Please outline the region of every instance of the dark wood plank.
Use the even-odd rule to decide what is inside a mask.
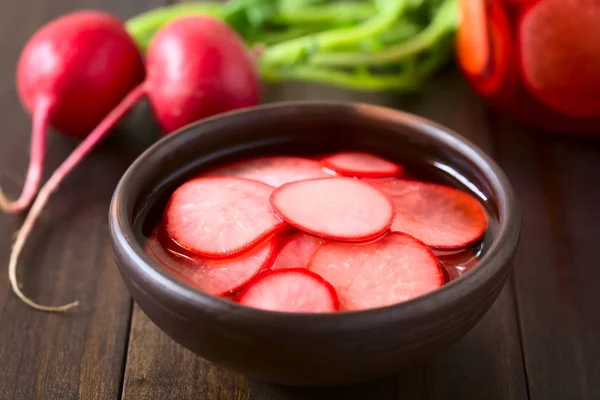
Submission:
[[[137,308],[134,312],[124,390],[125,399],[159,399],[169,395],[175,398],[188,398],[192,396],[205,399],[258,399],[262,400],[309,399],[486,399],[494,400],[527,399],[527,394],[512,287],[508,285],[490,312],[466,337],[428,363],[411,367],[395,376],[355,386],[325,389],[308,389],[284,388],[252,381],[217,368],[181,348],[164,335]],[[422,96],[402,97],[391,94],[360,94],[318,86],[295,83],[267,87],[266,101],[277,101],[285,99],[329,99],[362,101],[397,107],[432,118],[461,132],[486,149],[490,147],[484,107],[466,88],[459,76],[453,70],[439,77]]]
[[[205,399],[241,400],[252,399],[270,400],[333,399],[360,399],[375,398],[379,400],[396,399],[396,381],[393,377],[350,387],[326,389],[306,389],[282,387],[251,381],[240,375],[216,367],[175,343],[154,325],[136,305],[134,309],[131,336],[123,394],[123,399],[163,399],[167,398],[182,399],[194,398]]]
[[[439,357],[434,360],[427,371],[431,375],[429,388],[433,399],[528,399],[519,339],[519,334],[514,311],[514,305],[511,285],[507,285],[497,301],[484,318],[473,330]]]
[[[216,399],[220,398],[247,399],[247,384],[243,377],[216,371],[210,364],[177,344],[156,327],[136,306],[133,313],[126,373],[123,394],[123,399],[142,399],[189,398]]]
[[[600,294],[595,283],[600,280],[597,257],[597,250],[600,239],[600,187],[597,182],[600,169],[600,143],[575,139],[553,137],[535,133],[497,118],[491,122],[497,127],[495,136],[498,158],[514,185],[523,209],[523,234],[515,265],[515,283],[522,329],[525,359],[531,397],[542,399],[596,399],[600,391],[600,347],[597,340],[600,329],[600,318],[596,305],[600,303]]]
[[[131,301],[119,277],[113,262],[106,223],[108,206],[114,186],[135,152],[113,144],[102,147],[88,158],[64,183],[51,201],[28,243],[21,261],[20,278],[26,293],[42,303],[59,304],[77,299],[82,303],[79,308],[66,314],[48,314],[31,310],[12,294],[6,272],[0,273],[0,399],[69,399],[73,398],[98,399],[116,398],[120,392],[131,307]],[[25,0],[16,2],[2,2],[0,14],[0,46],[3,50],[3,60],[0,64],[0,112],[3,128],[0,137],[0,162],[1,182],[11,195],[18,193],[28,158],[30,119],[20,108],[14,86],[14,71],[19,53],[28,37],[45,22],[61,14],[80,8],[100,8],[125,17],[158,3],[153,0],[64,0],[58,1]],[[77,144],[77,140],[53,133],[49,139],[47,167],[49,171],[57,166]],[[22,221],[22,217],[0,215],[0,262],[4,269],[8,262],[13,234]]]

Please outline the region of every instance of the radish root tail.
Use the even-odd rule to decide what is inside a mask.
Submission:
[[[115,109],[108,114],[105,118],[81,143],[53,173],[49,179],[40,190],[21,228],[18,233],[10,256],[9,267],[9,278],[13,290],[18,297],[29,306],[40,311],[59,312],[66,311],[78,305],[78,301],[60,306],[47,306],[41,305],[28,298],[20,289],[16,275],[19,257],[36,222],[52,194],[58,187],[67,174],[80,163],[91,150],[109,133],[111,128],[119,121],[146,92],[146,84],[142,83],[130,92]]]
[[[35,223],[42,211],[50,196],[61,180],[62,174],[58,174],[61,170],[60,166],[47,183],[41,190],[25,220],[22,227],[18,232],[10,257],[9,266],[9,278],[13,290],[18,297],[25,303],[33,308],[41,311],[60,312],[65,311],[77,306],[80,303],[77,301],[60,306],[46,306],[38,304],[26,296],[22,291],[19,286],[16,274],[19,257],[28,237],[33,229]]]
[[[24,302],[35,309],[42,311],[54,311],[56,312],[65,311],[78,305],[77,301],[61,306],[44,306],[37,303],[27,297],[21,290],[18,283],[16,275],[18,259],[28,237],[33,228],[35,221],[41,212],[47,200],[48,196],[44,196],[44,193],[40,192],[40,196],[36,200],[22,227],[18,232],[9,261],[9,278],[13,290],[18,297]]]
[[[6,213],[18,213],[23,211],[28,208],[35,197],[37,193],[43,173],[43,167],[45,156],[48,117],[51,112],[52,104],[51,98],[43,97],[38,101],[34,114],[31,142],[29,165],[26,179],[21,193],[17,200],[11,201],[7,197],[0,186],[0,209]]]

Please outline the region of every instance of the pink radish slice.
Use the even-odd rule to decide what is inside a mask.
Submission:
[[[584,117],[600,117],[600,53],[597,48],[600,41],[600,1],[544,0],[532,3],[524,12],[519,24],[521,63],[524,80],[533,95],[551,108],[569,115]]]
[[[415,237],[433,248],[444,249],[456,249],[465,247],[481,239],[487,228],[487,218],[482,205],[473,197],[468,194],[457,189],[442,185],[413,181],[396,180],[379,183],[375,185],[392,199],[396,212],[391,230],[395,232],[403,232]]]
[[[264,273],[248,284],[238,297],[238,303],[251,307],[274,311],[287,312],[300,312],[311,313],[334,312],[339,310],[339,303],[334,288],[320,276],[305,269],[283,269]]]
[[[341,152],[326,157],[321,161],[324,166],[342,175],[357,177],[367,177],[376,178],[396,176],[402,172],[403,168],[400,166],[375,155],[369,153],[357,152]]]
[[[172,195],[165,211],[165,227],[170,238],[181,247],[198,255],[215,258],[226,258],[242,253],[283,226],[282,222],[274,214],[269,204],[269,198],[274,188],[260,182],[237,178],[220,177],[192,179],[179,187]]]
[[[314,253],[324,242],[323,240],[302,232],[298,232],[287,239],[280,250],[278,255],[271,268],[272,270],[286,268],[305,268]]]
[[[380,240],[366,245],[354,245],[332,242],[324,244],[313,256],[308,268],[330,282],[337,292],[342,310],[358,310],[386,306],[406,301],[430,292],[443,285],[444,275],[434,254],[421,242],[407,235],[398,233],[390,233]]]
[[[375,188],[368,184],[352,178],[327,178],[301,181],[285,184],[274,191],[270,199],[273,209],[277,215],[291,225],[312,235],[328,239],[347,241],[360,241],[367,240],[380,236],[390,228],[394,215],[393,205],[388,198]]]
[[[165,240],[159,240],[159,226],[149,239],[146,250],[147,254],[157,262],[179,278],[194,287],[207,293],[215,295],[226,295],[234,292],[244,285],[269,263],[275,248],[275,239],[272,238],[260,244],[253,249],[235,258],[223,260],[218,260],[200,257],[192,257],[178,252],[165,246]]]
[[[256,180],[267,184],[274,187],[278,187],[286,183],[315,178],[329,177],[331,175],[324,171],[320,163],[314,160],[299,157],[279,156],[273,157],[264,157],[251,159],[239,162],[214,169],[202,174],[204,176],[230,176]]]

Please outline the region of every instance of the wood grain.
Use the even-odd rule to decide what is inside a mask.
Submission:
[[[163,399],[167,398],[180,399],[230,399],[234,400],[261,399],[267,400],[336,399],[372,399],[375,393],[380,400],[397,399],[396,379],[393,377],[350,387],[323,389],[302,389],[276,386],[253,381],[232,372],[216,367],[178,345],[157,328],[136,305],[134,309],[130,343],[123,395],[123,399]]]
[[[79,309],[64,315],[38,313],[26,307],[11,293],[6,274],[0,274],[0,399],[17,399],[114,399],[121,395],[128,399],[159,399],[172,398],[288,400],[341,399],[596,399],[600,391],[600,346],[596,343],[600,328],[600,292],[596,289],[600,276],[595,250],[600,240],[600,187],[596,181],[600,166],[600,143],[546,136],[508,122],[490,112],[451,69],[434,81],[422,95],[358,94],[320,86],[295,83],[266,87],[266,101],[305,99],[351,100],[387,105],[429,117],[452,128],[471,139],[498,160],[515,187],[523,209],[523,233],[513,278],[485,318],[464,338],[427,363],[399,371],[398,375],[359,385],[325,389],[286,388],[255,382],[211,365],[177,345],[156,328],[137,308],[130,324],[131,302],[114,267],[107,236],[106,211],[115,183],[134,156],[148,143],[147,136],[140,134],[139,121],[148,119],[148,111],[143,108],[66,180],[47,208],[22,258],[20,278],[26,292],[40,302],[58,304],[77,298],[82,304]],[[0,68],[0,114],[4,128],[0,140],[0,183],[12,194],[18,193],[27,163],[30,119],[20,108],[14,87],[14,71],[18,55],[28,37],[43,23],[70,10],[95,7],[126,17],[167,2],[160,0],[24,0],[0,4],[0,47],[4,51]],[[77,144],[76,140],[52,133],[49,142],[47,170],[55,168]],[[0,259],[6,266],[13,234],[22,221],[21,217],[0,215]]]
[[[413,366],[391,377],[355,386],[323,389],[284,388],[253,381],[215,367],[180,347],[163,334],[136,307],[134,314],[123,394],[126,399],[159,399],[169,395],[177,398],[282,400],[293,399],[485,399],[493,400],[526,399],[527,394],[512,287],[509,284],[488,314],[466,337],[426,364]],[[455,71],[449,71],[436,80],[422,96],[405,97],[377,94],[359,94],[320,86],[295,83],[266,87],[266,102],[288,99],[326,99],[360,101],[392,106],[432,118],[464,134],[483,147],[489,149],[490,142],[485,124],[485,108],[466,88]]]
[[[600,280],[600,272],[596,255],[600,236],[598,228],[600,221],[600,187],[597,182],[600,165],[600,143],[596,142],[554,137],[527,131],[503,120],[492,118],[489,125],[496,127],[494,137],[497,144],[497,156],[514,185],[523,209],[523,234],[515,265],[515,284],[522,330],[525,360],[531,398],[542,399],[596,399],[600,393],[600,349],[597,338],[600,331],[600,317],[595,305],[600,304],[600,294],[595,283]]]
[[[114,266],[108,238],[107,215],[109,201],[118,179],[138,149],[114,146],[125,140],[124,130],[113,133],[119,137],[96,151],[67,178],[45,211],[27,245],[20,264],[19,276],[25,292],[38,301],[47,304],[60,304],[78,299],[82,305],[72,312],[64,314],[49,314],[31,310],[12,294],[6,272],[0,275],[0,399],[109,399],[119,397],[131,308],[131,302]],[[48,2],[43,0],[25,0],[17,2],[3,2],[0,6],[0,46],[3,50],[3,59],[0,65],[0,114],[3,132],[0,136],[0,181],[10,195],[16,195],[20,189],[28,160],[30,119],[19,105],[14,86],[14,73],[18,56],[25,42],[42,24],[63,13],[81,8],[101,8],[125,18],[153,4],[153,0],[147,1],[141,6],[137,0],[64,0]],[[79,142],[52,132],[48,142],[47,173],[56,167]],[[23,217],[0,215],[0,263],[7,266],[13,236]]]

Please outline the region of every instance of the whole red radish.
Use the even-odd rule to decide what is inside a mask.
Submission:
[[[117,107],[113,109],[60,166],[41,189],[17,236],[10,259],[9,274],[14,291],[28,304],[37,309],[49,311],[63,311],[78,304],[74,303],[59,307],[45,307],[32,302],[21,293],[16,280],[16,269],[19,255],[36,221],[53,191],[57,189],[64,178],[108,133],[111,128],[144,96],[148,96],[159,124],[167,133],[202,118],[241,107],[254,105],[259,102],[259,81],[251,58],[239,37],[224,23],[206,16],[191,16],[177,19],[162,28],[155,36],[150,44],[146,60],[148,74],[147,79],[130,92]]]
[[[197,120],[223,112],[258,104],[260,100],[260,91],[259,80],[250,55],[244,44],[234,31],[221,21],[205,16],[193,16],[178,19],[164,27],[151,41],[147,55],[148,85],[148,95],[158,122],[164,131],[168,133]]]
[[[27,208],[33,200],[39,186],[43,170],[47,129],[49,125],[68,135],[82,137],[87,135],[122,99],[129,91],[144,79],[144,68],[142,59],[135,44],[126,31],[122,21],[111,15],[97,11],[79,11],[61,17],[50,22],[35,33],[22,51],[17,68],[17,89],[21,102],[26,110],[33,115],[33,127],[29,170],[23,190],[17,201],[8,201],[0,189],[0,207],[6,212],[20,212]]]

